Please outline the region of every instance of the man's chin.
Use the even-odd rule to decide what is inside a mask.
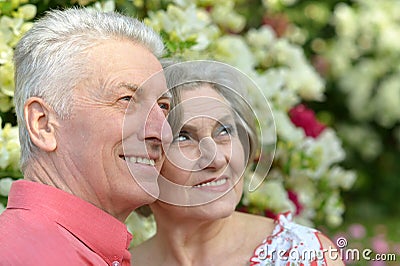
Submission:
[[[159,186],[157,182],[158,176],[158,170],[157,172],[155,167],[151,170],[147,169],[144,171],[138,167],[129,167],[130,172],[131,176],[138,185],[140,189],[142,189],[152,200],[150,203],[155,201],[159,196],[160,192]]]
[[[151,201],[146,203],[146,204],[151,203],[157,200],[160,194],[160,190],[158,185],[157,182],[153,183],[153,182],[141,182],[140,187],[148,196],[150,200]]]

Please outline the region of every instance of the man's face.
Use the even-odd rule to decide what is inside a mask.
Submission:
[[[91,77],[77,87],[74,93],[72,115],[70,119],[62,120],[58,132],[58,152],[68,168],[68,174],[72,176],[72,192],[122,220],[134,209],[155,200],[150,194],[157,196],[158,190],[156,178],[164,160],[164,154],[162,146],[168,144],[172,139],[172,134],[165,117],[169,110],[170,99],[166,95],[167,90],[164,77],[160,72],[162,68],[157,59],[146,49],[141,46],[125,41],[107,41],[89,50],[88,57]],[[149,82],[144,82],[151,76],[156,73]]]

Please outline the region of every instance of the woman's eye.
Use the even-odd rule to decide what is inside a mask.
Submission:
[[[221,125],[218,130],[217,135],[232,135],[234,133],[234,129],[233,126],[229,125]]]
[[[180,131],[179,135],[174,138],[173,142],[180,142],[189,140],[189,137],[187,133],[181,132]]]

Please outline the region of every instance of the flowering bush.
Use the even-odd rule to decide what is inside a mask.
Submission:
[[[333,21],[337,38],[332,44],[328,52],[334,78],[338,80],[339,87],[347,96],[348,107],[353,117],[361,121],[375,121],[383,127],[391,127],[400,121],[400,71],[397,66],[400,61],[400,44],[393,40],[400,34],[400,3],[396,1],[381,1],[366,0],[356,1],[356,5],[341,4],[336,6],[333,15]]]
[[[289,210],[296,214],[294,218],[301,223],[310,225],[323,223],[332,226],[341,225],[344,208],[341,191],[351,189],[356,177],[355,172],[346,170],[339,165],[346,157],[340,140],[333,129],[318,122],[312,110],[308,109],[303,102],[324,101],[325,81],[316,71],[306,57],[301,46],[295,43],[299,40],[282,36],[274,27],[259,22],[259,26],[253,28],[247,24],[249,18],[238,11],[242,1],[199,1],[176,0],[172,1],[133,1],[129,9],[134,14],[143,14],[145,23],[157,30],[163,36],[167,49],[167,56],[180,57],[185,60],[198,59],[213,59],[225,62],[239,69],[254,81],[268,100],[275,119],[277,136],[276,155],[268,177],[255,192],[246,191],[239,206],[241,210],[262,215],[273,216],[280,212]],[[137,243],[147,238],[155,232],[154,221],[151,217],[147,219],[135,213],[128,220],[128,227],[135,232]],[[29,26],[23,19],[13,40],[6,44],[6,61],[0,61],[0,67],[11,68],[12,45]],[[0,84],[10,84],[3,89],[9,104],[3,111],[10,110],[13,87],[11,71],[5,77],[0,76]],[[249,91],[247,99],[255,109],[260,108],[265,104],[255,92]],[[113,1],[102,2],[90,3],[94,8],[110,10],[116,6]],[[0,193],[5,196],[11,179],[5,179],[2,174]],[[14,151],[4,167],[0,165],[2,170],[15,166],[17,159]],[[22,7],[16,6],[11,13],[15,18],[29,19],[33,16],[20,16]],[[271,144],[268,138],[261,144],[266,148]],[[7,140],[0,139],[0,145],[7,145]],[[2,133],[12,129],[6,126]],[[14,140],[8,142],[16,144],[16,135]],[[263,163],[264,158],[259,158],[259,163]],[[0,155],[6,157],[3,151]],[[158,7],[151,10],[151,6]],[[3,14],[1,19],[7,16]]]
[[[397,163],[400,159],[400,95],[400,87],[398,77],[399,45],[393,40],[400,30],[399,9],[399,2],[390,0],[375,1],[371,0],[329,0],[325,1],[311,0],[304,1],[266,0],[262,2],[269,7],[265,16],[264,21],[280,31],[280,35],[302,45],[318,71],[325,77],[328,101],[324,104],[310,104],[316,110],[323,111],[324,122],[335,128],[338,135],[342,141],[347,155],[345,165],[358,171],[358,179],[350,193],[346,193],[351,206],[356,210],[367,203],[386,215],[400,212],[395,200],[400,186],[396,185],[400,168]]]

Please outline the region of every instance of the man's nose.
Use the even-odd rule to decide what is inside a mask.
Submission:
[[[146,141],[154,142],[154,144],[158,144],[169,145],[172,141],[173,136],[172,135],[172,131],[170,126],[166,119],[165,114],[158,104],[154,104],[151,108],[145,122],[145,128],[144,137]]]

